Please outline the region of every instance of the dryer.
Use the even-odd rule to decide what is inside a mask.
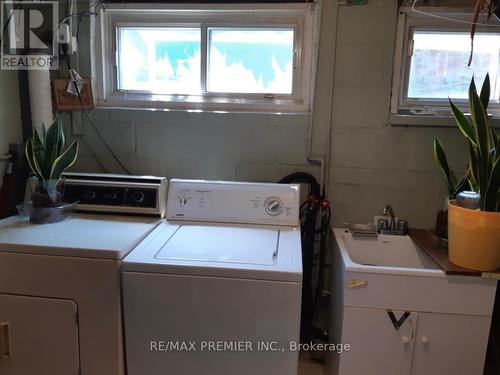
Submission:
[[[137,247],[124,260],[122,270],[127,369],[129,375],[181,375],[259,374],[292,375],[297,373],[298,353],[293,347],[299,340],[302,272],[299,218],[299,185],[180,180],[170,180],[166,219]]]
[[[88,212],[74,212],[61,222],[50,224],[31,224],[28,217],[14,216],[0,221],[0,374],[5,375],[104,375],[125,375],[125,368],[123,352],[120,271],[121,259],[139,243],[160,223],[166,203],[166,178],[91,174],[66,174],[65,197],[68,201],[79,200],[78,209]],[[106,214],[102,212],[114,211],[115,215]]]

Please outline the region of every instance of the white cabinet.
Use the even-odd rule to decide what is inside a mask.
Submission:
[[[479,375],[483,373],[484,358],[487,342],[484,338],[488,336],[491,317],[464,315],[408,312],[405,319],[403,311],[355,307],[345,307],[342,332],[342,342],[350,345],[350,351],[342,353],[339,365],[339,375],[454,375],[458,374]]]
[[[0,294],[0,375],[26,375],[30,374],[45,375],[78,375],[79,368],[77,307],[73,301],[68,300]]]
[[[386,310],[378,309],[345,307],[344,312],[344,323],[342,339],[343,343],[350,344],[350,351],[343,352],[340,367],[340,374],[387,375],[392,374],[397,375],[410,374],[411,370],[414,341],[417,325],[417,313],[411,313],[404,321],[399,329],[395,328]],[[399,321],[405,312],[393,311],[395,318]]]
[[[491,319],[489,317],[445,314],[421,313],[418,318],[418,326],[414,354],[412,375],[418,375],[422,374],[429,375],[454,375],[458,374],[479,375],[483,374],[484,360],[487,342],[483,337],[488,337]]]

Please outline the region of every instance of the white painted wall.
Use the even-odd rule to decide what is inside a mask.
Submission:
[[[313,155],[326,159],[331,142],[329,196],[333,203],[335,225],[347,222],[366,222],[387,203],[391,203],[397,214],[408,219],[413,227],[433,227],[436,210],[440,208],[446,193],[444,182],[432,158],[432,138],[438,134],[447,147],[452,166],[460,170],[465,167],[464,142],[456,129],[390,127],[388,123],[391,84],[393,48],[396,28],[397,0],[370,0],[366,6],[338,7],[339,24],[335,24],[336,1],[325,0],[324,5],[313,136]],[[319,168],[307,163],[309,114],[289,115],[234,113],[230,114],[117,110],[94,110],[95,122],[113,148],[133,173],[165,175],[169,177],[274,181],[293,171],[304,170],[319,176]],[[120,168],[112,160],[88,123],[83,120],[82,150],[77,169],[88,171],[103,171],[120,172]],[[83,75],[90,73],[88,53],[81,49],[80,68]],[[88,24],[81,31],[80,47],[89,42]],[[96,153],[102,165],[96,161]]]

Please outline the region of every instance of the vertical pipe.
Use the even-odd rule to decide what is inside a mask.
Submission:
[[[50,81],[50,70],[28,70],[29,92],[31,111],[31,117],[33,129],[40,130],[43,123],[47,127],[51,125],[53,120],[52,101]]]

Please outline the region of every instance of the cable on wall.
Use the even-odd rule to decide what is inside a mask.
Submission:
[[[498,28],[500,27],[500,24],[494,24],[478,22],[473,22],[459,19],[440,15],[435,13],[428,12],[417,9],[416,6],[419,0],[414,0],[411,9],[412,12],[430,17],[431,17],[448,21],[460,23],[472,26],[472,25],[479,26]]]
[[[77,84],[71,73],[74,71],[71,66],[68,53],[68,45],[64,43],[61,47],[64,54],[67,66],[68,72],[70,76],[70,81],[73,85],[74,89],[78,96],[81,107],[85,114],[88,120],[98,137],[110,154],[115,161],[126,174],[130,175],[132,173],[130,171],[119,158],[105,139],[101,132],[95,123],[85,104],[81,95],[80,89]],[[96,12],[86,11],[79,12],[69,15],[62,20],[58,25],[78,16],[92,15],[96,15]],[[90,7],[99,2],[94,2]]]

